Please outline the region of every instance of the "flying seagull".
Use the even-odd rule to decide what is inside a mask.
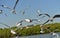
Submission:
[[[49,21],[53,21],[53,19],[58,18],[60,18],[60,15],[55,15],[52,17],[48,14],[44,13],[46,14],[39,14],[39,16],[45,15],[48,16],[49,19],[43,24],[45,24],[49,22]]]
[[[54,15],[52,18],[48,15],[47,15],[49,18],[46,22],[41,25],[43,25],[49,22],[50,20],[52,23],[55,18],[59,18],[60,16],[60,15]],[[43,32],[43,30],[40,31]]]
[[[49,18],[50,18],[50,15],[46,13],[42,14],[39,14],[39,17],[43,15],[46,15],[44,17],[47,16]],[[43,25],[47,23],[48,21],[49,23],[49,19],[47,20],[47,21],[43,23]],[[43,17],[42,17],[42,18],[43,18]]]
[[[40,25],[41,29],[40,33],[44,33],[43,26],[44,25],[48,22],[50,21],[48,19],[47,21]],[[43,14],[39,14],[39,16],[45,15],[46,16],[49,18],[50,18],[50,15],[45,13]]]
[[[5,5],[0,5],[0,6],[4,8],[10,9],[12,9],[7,6]]]
[[[16,2],[12,10],[11,9],[12,13],[16,14],[16,9],[15,11],[16,6],[19,1],[20,0],[16,0]]]
[[[1,6],[4,8],[5,8],[9,9],[12,13],[16,14],[16,10],[9,7],[5,5],[0,5]]]
[[[29,23],[34,21],[39,22],[41,21],[37,19],[26,19],[23,21],[28,22],[29,22]]]
[[[13,34],[15,34],[17,33],[13,30],[11,30],[12,35]]]
[[[51,18],[50,16],[49,18],[44,24],[48,23],[50,20],[52,23],[55,18],[60,18],[60,15],[55,15]]]
[[[49,19],[40,26],[41,28],[41,30],[40,32],[43,33],[44,31],[42,29],[43,29],[42,26],[50,21],[51,21],[52,23],[55,18],[59,18],[60,16],[60,15],[55,15],[52,17],[48,14],[44,13],[46,14],[39,14],[39,16],[45,15],[48,16]]]

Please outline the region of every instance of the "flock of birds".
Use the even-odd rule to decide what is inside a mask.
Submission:
[[[19,1],[20,0],[16,0],[15,4],[13,8],[11,8],[6,5],[0,5],[0,7],[10,10],[11,13],[16,14],[17,14],[16,7]],[[22,14],[24,14],[26,9],[22,10],[21,9]],[[3,14],[3,10],[0,10],[0,14]],[[4,15],[7,16],[6,12]],[[20,11],[19,10],[19,12],[20,12]]]
[[[44,33],[42,26],[50,21],[51,21],[52,23],[55,18],[59,18],[60,16],[60,15],[54,15],[51,19],[50,15],[46,14],[41,14],[37,15],[40,16],[45,15],[49,17],[49,19],[44,23],[40,25],[41,29],[41,31],[39,32]],[[18,26],[16,27],[22,26],[22,22],[25,22],[23,21],[30,23],[34,21],[40,22],[40,20],[36,19],[23,19],[25,20],[20,20],[22,21],[18,22],[16,26]],[[10,29],[12,34],[16,34],[16,32],[14,32],[18,29],[14,30]],[[6,24],[2,23],[0,23],[1,24],[2,24],[10,28],[10,26]],[[57,36],[58,38],[58,34],[57,34],[53,32],[52,34]],[[1,11],[2,11],[2,10],[1,9]]]
[[[26,19],[19,21],[16,26],[17,27],[19,27],[14,30],[12,30],[10,26],[6,24],[2,23],[0,23],[1,24],[5,25],[5,26],[9,27],[12,34],[16,34],[16,32],[14,32],[20,28],[23,29],[21,28],[22,26],[22,22],[26,22],[30,23],[34,21],[39,22],[41,21],[37,19]],[[52,18],[49,14],[43,13],[45,14],[40,14],[40,10],[37,10],[37,12],[39,17],[43,15],[46,15],[44,17],[46,17],[47,16],[49,19],[47,21],[40,25],[41,29],[41,31],[39,32],[44,33],[44,31],[42,26],[43,26],[50,21],[50,23],[51,21],[52,23],[55,18],[59,18],[60,16],[60,15],[54,15]],[[9,6],[1,5],[0,4],[1,7],[11,10],[12,13],[16,14],[16,9],[15,9],[19,1],[20,0],[17,0],[13,8],[7,7]],[[0,14],[3,14],[3,10],[0,10]],[[52,34],[55,35],[57,35],[58,38],[58,34],[57,34],[53,32]],[[23,11],[23,15],[25,12],[26,11]],[[6,16],[8,15],[6,14],[5,14]],[[25,27],[28,28],[30,27]],[[42,17],[42,18],[43,18],[43,17]]]

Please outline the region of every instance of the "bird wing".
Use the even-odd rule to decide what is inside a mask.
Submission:
[[[39,14],[39,16],[43,15],[44,14]]]
[[[46,14],[45,15],[49,17],[51,16],[47,14]]]
[[[14,9],[15,9],[17,4],[19,0],[17,0],[13,8]]]
[[[43,24],[43,25],[49,22],[49,20],[48,20],[44,23]]]
[[[60,17],[60,15],[56,15],[52,18],[56,18]]]

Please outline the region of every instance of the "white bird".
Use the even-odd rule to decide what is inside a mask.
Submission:
[[[15,14],[16,14],[16,9],[15,11],[16,6],[19,1],[20,0],[16,0],[16,2],[12,10],[10,11]]]
[[[48,14],[44,13],[46,14],[39,14],[39,16],[45,15],[48,16],[49,19],[43,24],[45,24],[49,22],[50,20],[52,23],[53,19],[58,18],[60,17],[60,15],[55,15],[52,17]]]
[[[49,23],[48,19],[47,21],[40,25],[41,29],[40,33],[44,33],[43,27],[42,26],[46,24],[48,21]],[[46,15],[43,17],[48,16],[46,17],[50,18],[50,15],[49,15],[45,13],[46,14],[39,14],[39,16]]]
[[[49,16],[51,15],[46,14],[45,15],[49,17],[50,18],[44,23],[43,24],[43,25],[49,22],[50,20],[52,23],[55,18],[59,18],[60,16],[60,15],[55,15],[52,17]],[[40,16],[43,15],[43,14],[38,15]],[[42,31],[42,30],[41,29],[41,31]]]
[[[26,19],[23,21],[28,22],[29,22],[29,23],[34,21],[39,22],[41,21],[37,19]]]
[[[9,7],[5,5],[0,5],[1,6],[4,8],[5,8],[9,9],[12,13],[16,14],[16,10]]]
[[[11,30],[12,35],[13,34],[15,34],[17,33],[13,30]]]
[[[55,38],[59,38],[59,35],[58,34],[53,32],[52,34],[54,37]]]
[[[22,19],[20,22],[18,22],[16,26],[21,26],[23,21]]]
[[[32,22],[31,19],[25,19],[25,22]]]
[[[60,18],[60,15],[55,15],[51,18],[50,16],[49,18],[44,24],[48,23],[50,20],[52,23],[55,18]]]
[[[40,25],[41,29],[40,33],[44,33],[45,31],[43,29],[43,24]]]
[[[44,33],[44,31],[40,31],[40,33]]]
[[[0,6],[4,8],[10,9],[12,9],[7,6],[5,5],[0,5]]]
[[[40,33],[44,33],[44,31],[42,27]]]
[[[13,9],[10,11],[14,14],[16,14],[16,10],[14,9]]]

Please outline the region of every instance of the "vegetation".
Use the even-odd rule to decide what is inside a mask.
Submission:
[[[17,31],[16,29],[17,34],[14,35],[13,33],[12,35],[9,28],[3,28],[5,29],[0,28],[0,38],[6,38],[13,37],[18,35],[19,36],[24,36],[33,35],[42,34],[40,32],[41,28],[40,30],[40,25],[35,25],[37,26],[30,26],[30,28],[27,28],[23,27],[23,29],[20,29],[20,27]],[[60,32],[60,23],[55,23],[53,24],[47,24],[43,26],[45,33],[49,33],[55,31],[53,30],[59,29],[55,32]],[[18,28],[16,27],[10,27],[13,29]],[[47,30],[48,29],[50,30]]]

